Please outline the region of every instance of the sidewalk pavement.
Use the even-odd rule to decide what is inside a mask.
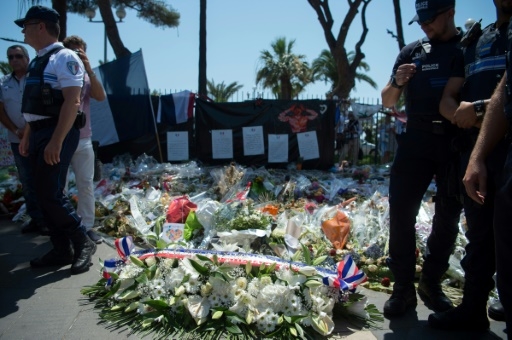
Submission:
[[[0,217],[0,339],[114,339],[142,339],[139,334],[130,334],[130,330],[109,330],[102,324],[97,324],[100,320],[97,314],[80,293],[80,289],[84,286],[96,283],[100,276],[100,261],[117,255],[115,250],[104,243],[100,245],[93,259],[93,265],[88,272],[78,275],[70,275],[68,265],[57,270],[39,269],[31,269],[29,263],[31,259],[47,252],[51,247],[48,237],[31,234],[21,234],[19,223],[12,222],[8,217]],[[343,320],[335,320],[336,326],[331,339],[371,340],[376,339],[394,340],[461,339],[507,339],[504,331],[505,323],[491,320],[491,329],[484,333],[460,332],[443,332],[429,328],[426,321],[430,312],[418,298],[419,304],[416,309],[403,317],[384,321],[377,330],[363,330],[355,328]],[[374,303],[380,311],[388,297],[388,294],[360,288],[362,294],[367,295],[369,303]]]

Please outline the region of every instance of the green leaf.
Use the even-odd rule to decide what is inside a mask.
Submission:
[[[300,337],[304,338],[304,331],[300,325],[299,323],[294,323],[294,325],[297,331],[300,336]]]
[[[156,248],[159,249],[166,249],[168,247],[168,243],[161,239],[159,239],[156,243]]]
[[[158,310],[169,308],[169,306],[165,301],[161,300],[146,300],[148,301],[144,301],[143,303]]]
[[[124,292],[120,295],[119,300],[127,300],[135,298],[139,296],[140,295],[138,291],[136,290],[129,290]]]
[[[146,266],[143,261],[142,261],[137,257],[133,255],[130,255],[130,261],[134,264],[142,268],[146,268]]]
[[[311,264],[311,255],[309,249],[306,245],[302,244],[301,243],[302,249],[304,256],[305,261],[304,262],[309,265]]]
[[[290,333],[295,337],[299,336],[298,335],[296,328],[294,326],[290,326],[289,329]]]
[[[252,263],[249,261],[248,261],[245,266],[245,271],[247,275],[251,275],[250,274],[252,270]]]
[[[223,311],[215,311],[212,316],[212,319],[215,320],[220,319],[223,315],[224,314]]]
[[[191,259],[189,259],[189,260],[191,264],[194,268],[200,275],[207,276],[209,272],[207,268],[201,265],[195,261]]]
[[[308,280],[304,283],[306,287],[313,288],[318,287],[323,285],[323,283],[322,283],[317,280]]]
[[[139,283],[144,284],[148,282],[148,278],[146,274],[147,273],[144,273],[140,274],[136,279],[135,277],[135,281]]]
[[[139,304],[139,302],[138,301],[134,301],[125,308],[124,312],[130,312],[138,308]]]
[[[323,256],[318,257],[314,259],[312,264],[315,266],[318,266],[319,265],[326,260],[328,256],[327,255],[323,255]]]
[[[242,334],[242,332],[240,328],[236,325],[232,325],[234,324],[226,326],[226,330],[232,334]]]
[[[196,257],[200,260],[206,262],[213,263],[213,262],[209,257],[199,254],[197,254]]]

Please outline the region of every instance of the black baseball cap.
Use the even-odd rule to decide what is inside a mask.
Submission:
[[[409,23],[410,26],[413,22],[417,22],[421,23],[430,19],[434,17],[438,14],[455,7],[455,0],[415,0],[416,11],[416,15]]]
[[[58,23],[60,16],[58,12],[51,8],[46,7],[38,5],[39,6],[34,6],[29,9],[26,14],[25,18],[18,19],[14,21],[18,26],[23,28],[24,24],[27,20],[33,19],[37,19],[51,22]]]

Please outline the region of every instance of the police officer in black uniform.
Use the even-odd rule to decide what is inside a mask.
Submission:
[[[506,72],[486,106],[486,111],[477,140],[471,154],[468,166],[463,180],[467,195],[480,205],[484,205],[488,197],[488,170],[486,164],[486,160],[490,155],[495,147],[506,137],[506,145],[507,149],[505,162],[502,171],[502,177],[495,196],[494,229],[496,260],[497,286],[505,314],[506,323],[508,334],[508,339],[512,339],[512,272],[510,268],[510,262],[512,258],[512,248],[511,243],[512,235],[512,107],[512,23],[510,21],[507,32]]]
[[[449,310],[453,305],[443,292],[440,283],[442,277],[449,266],[448,260],[453,251],[458,231],[458,225],[462,206],[460,201],[457,170],[458,160],[457,153],[450,148],[457,129],[451,122],[439,113],[439,103],[446,83],[453,71],[452,64],[455,58],[463,58],[459,43],[462,35],[454,24],[455,0],[416,0],[416,15],[410,23],[417,21],[427,36],[404,47],[399,54],[393,68],[391,80],[382,91],[382,99],[384,107],[391,107],[396,104],[401,94],[405,93],[407,121],[407,129],[399,146],[391,170],[389,193],[390,215],[390,232],[388,265],[394,275],[395,281],[390,299],[384,304],[384,316],[404,315],[408,307],[415,307],[417,303],[415,286],[416,242],[415,228],[416,218],[425,193],[434,176],[437,186],[432,231],[428,238],[424,258],[424,263],[418,287],[418,293],[428,307],[436,311]],[[462,77],[463,73],[455,76]]]
[[[465,70],[465,78],[450,78],[445,88],[440,108],[444,115],[453,115],[453,122],[464,129],[456,144],[461,153],[461,161],[462,177],[468,164],[471,151],[478,136],[480,125],[485,113],[485,108],[489,101],[506,68],[507,31],[508,23],[512,14],[512,3],[499,0],[493,0],[497,10],[497,21],[482,30],[477,22],[466,34],[463,39],[464,61],[453,66]],[[487,159],[487,196],[484,204],[480,205],[464,194],[464,209],[468,230],[466,234],[467,239],[466,254],[461,262],[465,275],[463,302],[454,309],[445,312],[429,315],[429,323],[433,328],[467,330],[487,330],[489,326],[486,309],[489,292],[494,288],[495,256],[493,223],[494,219],[494,201],[506,152],[505,140],[502,140]],[[500,311],[499,304],[489,306],[489,316],[504,321],[504,315]]]
[[[50,237],[53,247],[50,252],[29,262],[34,267],[61,266],[71,264],[71,273],[76,274],[88,271],[91,261],[91,257],[96,249],[96,244],[89,239],[78,215],[64,192],[67,173],[71,159],[78,145],[80,125],[78,111],[80,104],[80,96],[84,74],[84,67],[76,53],[65,48],[58,40],[60,30],[58,13],[53,9],[41,6],[33,6],[27,12],[25,18],[15,20],[16,24],[23,28],[26,43],[36,49],[38,55],[29,65],[22,103],[22,111],[27,122],[24,135],[20,143],[20,154],[31,158],[36,195],[50,230]]]

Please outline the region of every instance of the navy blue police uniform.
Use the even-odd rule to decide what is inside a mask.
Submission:
[[[390,213],[390,233],[388,265],[394,275],[396,284],[403,286],[411,286],[415,279],[416,249],[416,217],[425,194],[434,177],[437,188],[435,198],[435,214],[433,218],[432,229],[423,252],[424,256],[423,277],[434,283],[439,281],[449,266],[448,262],[459,230],[458,226],[462,205],[460,199],[460,189],[458,185],[458,156],[451,146],[457,129],[439,113],[439,105],[443,91],[449,77],[454,76],[463,77],[463,74],[454,75],[453,64],[457,58],[462,58],[462,52],[459,45],[461,33],[446,41],[430,41],[426,38],[407,45],[400,52],[393,68],[393,76],[400,65],[413,62],[416,66],[416,72],[404,89],[407,119],[407,129],[398,148],[391,170],[389,193]]]
[[[470,304],[471,308],[486,307],[489,292],[494,288],[493,275],[496,269],[495,262],[494,232],[493,228],[495,196],[504,162],[506,151],[505,141],[502,141],[493,151],[486,160],[488,172],[487,191],[486,200],[482,206],[467,196],[463,188],[464,211],[468,228],[466,234],[468,241],[466,252],[461,264],[465,274],[464,296],[463,303]],[[504,73],[506,67],[507,31],[507,23],[497,28],[494,23],[483,29],[481,35],[468,44],[463,50],[464,54],[464,62],[454,66],[465,70],[465,79],[460,100],[468,102],[473,102],[490,98]],[[469,158],[479,133],[479,128],[474,127],[463,130],[458,139],[457,145],[461,154],[461,179],[469,162]]]
[[[502,175],[502,181],[496,195],[495,208],[495,221],[494,225],[496,254],[497,285],[500,296],[500,300],[504,308],[506,316],[506,324],[508,332],[508,338],[511,339],[512,329],[512,272],[510,269],[510,259],[512,259],[512,248],[510,244],[512,237],[512,54],[512,20],[509,25],[507,35],[508,41],[508,45],[506,57],[506,67],[507,79],[505,95],[505,114],[509,123],[509,128],[507,144],[507,153]]]

